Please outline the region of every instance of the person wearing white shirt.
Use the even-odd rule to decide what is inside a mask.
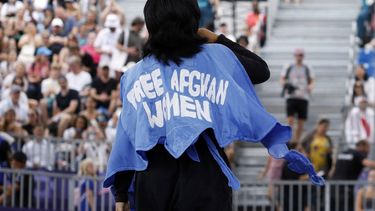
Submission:
[[[364,87],[368,102],[370,106],[375,107],[375,78],[373,77],[369,77],[365,84],[364,83]]]
[[[22,151],[27,155],[28,161],[27,159],[26,165],[28,168],[37,169],[42,169],[53,170],[54,165],[55,161],[55,153],[54,144],[50,143],[43,137],[44,133],[44,128],[41,126],[36,126],[33,131],[33,133],[35,137],[34,139],[30,140],[23,146]]]
[[[61,88],[59,84],[58,79],[60,75],[60,72],[61,66],[57,64],[52,64],[51,67],[50,74],[49,72],[49,77],[43,80],[41,84],[41,91],[44,97],[53,97],[57,95],[60,92]]]
[[[112,52],[116,45],[122,30],[120,26],[120,18],[115,14],[109,14],[106,18],[105,25],[104,23],[105,28],[100,31],[99,32],[94,43],[94,47],[95,47],[97,52],[101,54],[101,58],[100,61],[99,66],[109,66],[111,62],[112,56]]]
[[[10,92],[10,98],[6,98],[0,102],[0,116],[2,116],[10,109],[14,109],[14,110],[16,114],[16,120],[20,123],[22,124],[27,122],[28,120],[28,112],[29,108],[27,103],[25,104],[20,100],[21,92],[22,91],[21,87],[17,86],[18,85],[13,85]]]
[[[80,93],[83,91],[84,87],[90,84],[91,84],[92,80],[91,75],[87,72],[82,70],[81,67],[81,58],[74,56],[69,59],[69,64],[70,72],[66,75],[67,81],[68,79],[69,88],[75,90]]]
[[[359,103],[359,107],[353,107],[349,113],[347,118],[345,122],[345,128],[346,140],[350,147],[354,147],[356,143],[360,140],[367,140],[371,143],[375,142],[374,141],[374,131],[375,127],[374,120],[375,117],[373,108],[368,107],[368,103],[366,98],[362,98]]]
[[[23,8],[24,5],[23,4],[21,1],[13,0],[8,0],[8,2],[4,4],[1,8],[1,12],[0,13],[1,19],[4,19],[8,17],[14,17],[19,10]]]

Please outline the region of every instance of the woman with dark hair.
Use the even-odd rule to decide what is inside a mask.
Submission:
[[[128,190],[134,177],[135,210],[140,211],[150,210],[161,211],[171,210],[186,211],[202,210],[209,211],[226,211],[232,209],[232,189],[239,189],[240,183],[231,171],[223,149],[235,140],[241,140],[253,142],[261,142],[275,158],[283,158],[287,160],[291,169],[300,173],[308,173],[314,184],[323,184],[324,180],[315,174],[311,164],[304,156],[295,151],[289,151],[285,143],[292,137],[290,127],[283,126],[265,111],[257,97],[252,83],[261,83],[269,79],[269,71],[266,63],[256,55],[221,35],[219,36],[205,29],[198,29],[200,13],[196,0],[148,0],[144,8],[145,22],[150,35],[144,50],[144,58],[122,76],[120,89],[123,106],[118,125],[116,138],[109,161],[104,187],[110,187],[115,197],[117,210],[125,210]]]

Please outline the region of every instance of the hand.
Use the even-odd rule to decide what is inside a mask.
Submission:
[[[302,154],[294,150],[290,150],[285,156],[284,159],[288,161],[288,168],[293,171],[299,174],[308,174],[311,182],[315,185],[322,186],[326,183],[325,182],[324,179],[320,176],[317,175],[310,161]]]
[[[101,93],[99,97],[100,101],[108,101],[110,99],[108,95],[106,93],[102,93],[102,95]]]
[[[209,43],[213,43],[217,41],[218,37],[218,35],[217,35],[211,31],[207,29],[203,28],[199,28],[197,33],[200,37],[205,38],[207,39]]]

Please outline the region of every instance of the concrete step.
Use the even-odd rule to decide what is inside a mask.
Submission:
[[[301,4],[290,4],[282,3],[279,8],[283,10],[288,9],[298,10],[301,9],[306,10],[310,10],[317,11],[315,10],[340,9],[346,9],[350,10],[359,6],[358,4],[352,1],[345,2],[345,1],[340,0],[340,2],[339,4],[325,1],[324,3],[320,2],[315,2],[317,3],[311,2],[304,2]]]
[[[320,38],[309,38],[308,40],[300,37],[291,37],[287,38],[283,37],[272,37],[272,39],[268,41],[267,42],[267,46],[274,46],[276,47],[281,46],[285,46],[293,48],[295,47],[314,46],[318,47],[321,46],[349,46],[350,42],[350,37],[346,37],[341,39],[337,39],[324,37]]]
[[[327,52],[308,52],[308,54],[306,55],[308,59],[317,60],[345,60],[345,58],[348,62],[349,56],[349,52],[341,52],[337,53]],[[275,59],[280,60],[293,61],[290,59],[293,59],[293,54],[290,52],[284,52],[286,53],[278,52],[272,52],[274,51],[266,52],[264,51],[260,53],[261,57],[267,59],[265,60],[270,60]]]
[[[327,45],[323,47],[319,46],[314,46],[304,47],[304,52],[305,50],[306,54],[317,53],[330,53],[334,54],[339,53],[348,53],[350,49],[348,46],[331,46]],[[265,46],[267,47],[263,48],[261,52],[264,53],[272,52],[273,53],[288,53],[292,55],[295,49],[296,48],[284,46],[274,46],[276,47],[270,46]]]

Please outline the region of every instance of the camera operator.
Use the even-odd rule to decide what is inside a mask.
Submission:
[[[302,49],[296,49],[294,53],[295,62],[289,65],[282,71],[281,75],[280,82],[283,88],[282,96],[286,98],[286,109],[288,121],[288,124],[293,128],[295,122],[295,118],[297,115],[297,127],[294,131],[294,136],[292,141],[298,142],[303,132],[304,124],[307,119],[308,115],[308,104],[309,100],[314,84],[315,78],[312,71],[310,67],[306,65],[303,61],[305,53]]]

